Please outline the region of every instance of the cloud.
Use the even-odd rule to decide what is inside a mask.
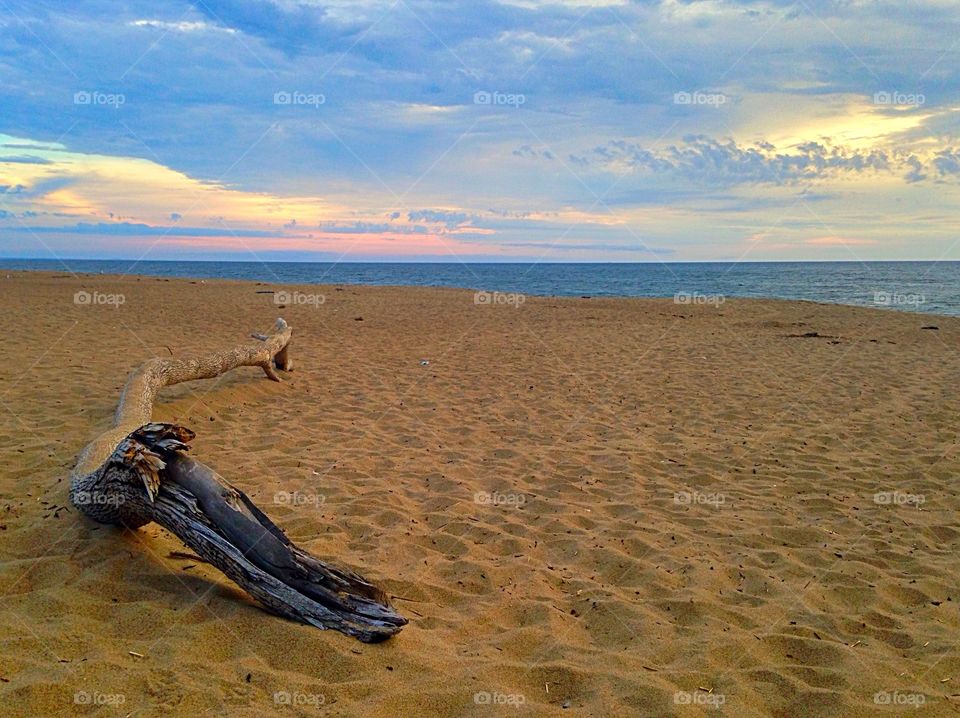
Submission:
[[[949,147],[921,156],[910,151],[893,147],[877,147],[865,149],[832,143],[829,139],[805,142],[781,149],[768,142],[743,145],[731,139],[720,140],[704,136],[686,136],[681,144],[673,144],[661,149],[647,149],[639,144],[622,140],[613,140],[582,153],[570,155],[570,162],[581,168],[618,173],[644,173],[670,176],[699,185],[726,187],[745,184],[794,185],[815,183],[824,184],[831,180],[869,175],[885,175],[899,177],[908,183],[923,182],[931,171],[941,178],[960,175],[960,149]]]
[[[406,234],[410,235],[417,234],[425,235],[430,233],[429,228],[422,226],[414,226],[389,223],[379,223],[358,221],[350,224],[328,223],[321,225],[320,230],[325,234],[365,234],[369,235],[386,234]]]
[[[170,226],[156,226],[139,223],[122,222],[114,223],[87,223],[79,222],[73,225],[53,226],[34,226],[8,227],[6,231],[28,231],[35,234],[40,233],[110,236],[128,236],[151,237],[165,236],[190,237],[274,237],[279,233],[260,230]]]
[[[547,160],[554,160],[555,156],[551,150],[544,148],[535,148],[528,144],[524,144],[511,152],[515,156],[525,158],[537,159],[541,158]]]
[[[616,244],[589,242],[565,242],[546,245],[533,242],[504,242],[503,246],[522,248],[537,248],[551,252],[565,252],[586,250],[591,251],[601,251],[614,253],[641,254],[656,256],[669,256],[677,253],[676,248],[662,247],[651,247],[635,244]]]
[[[838,175],[888,171],[905,163],[896,153],[881,149],[862,150],[832,144],[828,141],[811,141],[781,150],[766,141],[744,146],[731,139],[721,140],[710,137],[693,135],[685,137],[683,143],[670,145],[663,149],[646,149],[642,145],[622,140],[614,140],[582,154],[571,156],[571,161],[580,166],[623,172],[643,171],[658,174],[669,174],[701,184],[727,186],[745,183],[770,184],[790,184],[823,180]]]
[[[205,0],[197,4],[196,9],[211,21],[232,31],[260,38],[274,47],[289,53],[300,51],[320,42],[334,45],[347,41],[351,34],[360,31],[361,25],[350,23],[345,27],[337,23],[324,7],[298,2],[281,3],[268,0]]]
[[[419,222],[440,223],[444,225],[448,228],[454,228],[469,223],[474,217],[462,212],[439,210],[432,210],[424,209],[422,210],[411,211],[407,213],[407,219],[411,222]]]
[[[156,29],[167,31],[191,33],[194,32],[207,32],[214,31],[232,33],[236,32],[236,30],[205,22],[193,21],[178,21],[174,22],[152,19],[140,19],[129,22],[128,24],[133,27]]]
[[[933,165],[938,175],[942,177],[956,175],[960,174],[960,150],[953,148],[947,148],[936,153],[936,155],[933,160]]]
[[[63,189],[76,185],[79,181],[77,177],[63,176],[51,176],[46,178],[38,179],[29,186],[25,186],[21,184],[15,185],[16,193],[20,195],[22,199],[40,200],[48,195]]]
[[[736,255],[738,240],[774,223],[794,205],[813,206],[839,237],[885,238],[865,251],[896,245],[873,218],[896,212],[899,231],[935,257],[960,202],[960,150],[953,140],[960,131],[960,70],[940,56],[955,41],[953,7],[945,0],[920,3],[765,0],[568,0],[493,0],[320,2],[313,0],[225,0],[60,4],[9,0],[4,26],[0,132],[11,133],[0,145],[0,206],[13,215],[56,213],[85,221],[89,229],[60,228],[70,236],[151,237],[150,232],[209,231],[210,216],[255,232],[354,234],[404,236],[414,243],[427,235],[467,241],[498,251],[512,242],[548,245],[567,231],[575,244],[595,246],[598,259],[624,251],[626,230],[676,248],[681,259]],[[81,89],[125,95],[122,108],[74,104],[74,93]],[[721,106],[677,105],[672,98],[680,91],[715,91],[730,99]],[[474,104],[477,90],[526,95],[522,108]],[[877,106],[872,97],[879,91],[924,95],[924,107]],[[323,105],[275,104],[278,90],[324,94]],[[939,194],[937,213],[918,210],[934,183]],[[813,257],[819,245],[791,239]]]
[[[15,156],[0,156],[0,164],[4,163],[11,164],[27,164],[46,165],[53,164],[50,160],[43,158],[30,155],[17,155]]]
[[[835,236],[821,236],[804,240],[804,243],[808,245],[829,247],[834,246],[869,246],[878,244],[877,240],[861,238],[855,238]]]

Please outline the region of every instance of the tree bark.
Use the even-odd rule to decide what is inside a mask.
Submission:
[[[276,369],[292,371],[289,349],[291,330],[281,318],[268,335],[254,335],[261,343],[191,359],[151,359],[133,372],[126,383],[115,415],[114,426],[85,447],[71,476],[70,501],[91,519],[133,529],[154,521],[172,532],[202,558],[218,568],[273,613],[324,629],[334,629],[367,642],[378,642],[396,634],[407,622],[390,606],[385,592],[351,571],[326,564],[294,545],[247,496],[204,464],[185,455],[195,434],[187,428],[169,424],[151,423],[152,407],[161,388],[193,379],[212,378],[241,366],[260,366],[271,380],[281,381]]]

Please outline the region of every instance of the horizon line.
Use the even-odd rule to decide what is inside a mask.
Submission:
[[[63,258],[37,257],[12,257],[0,256],[0,263],[9,261],[65,263],[70,262],[131,262],[134,266],[147,263],[168,264],[186,263],[207,264],[333,264],[394,264],[481,265],[485,264],[504,265],[514,264],[521,265],[537,264],[548,265],[628,265],[727,264],[783,264],[787,263],[832,264],[922,263],[960,263],[960,259],[829,259],[735,260],[727,259],[705,260],[646,260],[624,261],[598,260],[550,261],[530,260],[458,260],[404,259],[329,260],[308,259],[139,259],[131,257]]]

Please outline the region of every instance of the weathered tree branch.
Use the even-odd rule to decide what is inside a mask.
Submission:
[[[171,531],[201,557],[218,568],[272,612],[325,629],[331,628],[368,642],[382,641],[398,632],[406,622],[389,604],[385,593],[355,573],[326,564],[298,548],[246,496],[205,465],[185,455],[195,434],[184,427],[150,422],[154,402],[161,388],[194,379],[212,378],[241,366],[261,366],[269,379],[280,380],[275,370],[292,371],[288,348],[292,330],[280,318],[269,335],[255,335],[262,343],[184,360],[152,359],[133,372],[126,383],[116,412],[114,426],[85,447],[71,476],[71,502],[93,520],[135,529],[153,520]]]

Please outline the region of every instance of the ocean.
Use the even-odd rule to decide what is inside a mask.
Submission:
[[[767,297],[866,306],[905,311],[960,316],[960,262],[726,262],[704,263],[468,263],[248,262],[0,259],[0,269],[33,270],[177,277],[247,279],[277,284],[351,284],[441,286],[532,295],[656,297],[673,297],[683,303],[717,303],[728,297]]]

